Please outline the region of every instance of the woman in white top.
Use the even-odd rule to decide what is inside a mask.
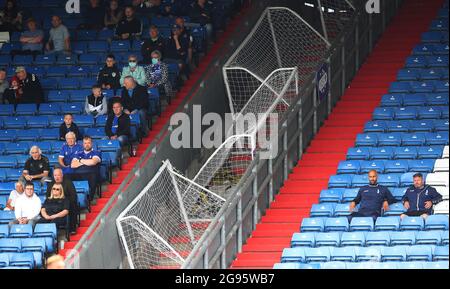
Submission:
[[[23,184],[20,182],[16,182],[15,186],[15,190],[12,190],[9,196],[6,206],[4,210],[7,211],[14,211],[15,204],[17,199],[22,196],[23,196],[24,190]]]

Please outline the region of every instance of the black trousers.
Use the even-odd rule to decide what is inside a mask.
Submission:
[[[421,210],[417,211],[413,211],[402,213],[405,215],[413,217],[420,216],[424,214],[430,215],[428,211],[426,210]]]
[[[89,185],[89,199],[92,201],[95,195],[96,189],[99,183],[99,174],[97,173],[84,173],[82,174],[69,174],[68,177],[73,181],[88,181]]]

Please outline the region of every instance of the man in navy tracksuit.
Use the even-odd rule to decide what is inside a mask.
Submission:
[[[424,184],[423,175],[418,173],[413,176],[413,186],[407,189],[404,196],[403,195],[402,201],[407,212],[401,215],[402,219],[407,216],[420,216],[425,218],[433,214],[432,206],[442,201],[442,196],[437,192],[435,188]]]
[[[360,189],[356,197],[350,205],[350,209],[351,215],[348,217],[350,222],[353,217],[372,217],[375,221],[377,217],[381,216],[382,209],[387,211],[389,206],[388,205],[396,202],[394,198],[388,188],[377,183],[378,176],[376,170],[371,170],[368,174],[369,180],[369,184],[361,188]],[[358,212],[353,212],[357,204],[361,204]]]

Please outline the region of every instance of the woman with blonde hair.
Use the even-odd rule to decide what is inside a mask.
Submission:
[[[41,211],[41,215],[42,217],[39,222],[42,223],[55,223],[58,225],[62,225],[66,224],[66,216],[68,216],[69,212],[70,203],[69,199],[65,197],[64,192],[63,186],[60,184],[53,184],[50,195],[46,200],[42,206]]]

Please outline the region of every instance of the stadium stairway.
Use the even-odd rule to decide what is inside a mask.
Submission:
[[[189,80],[186,81],[181,89],[172,99],[170,104],[168,104],[161,116],[153,124],[152,129],[147,137],[142,140],[137,149],[137,153],[136,157],[129,157],[127,163],[123,164],[122,168],[113,179],[111,184],[107,186],[106,190],[102,191],[102,197],[98,199],[96,204],[91,206],[91,210],[80,223],[75,235],[70,237],[70,241],[63,244],[63,248],[59,249],[59,254],[65,257],[77,244],[86,233],[91,225],[107,204],[116,191],[128,175],[145,153],[149,145],[156,141],[158,145],[165,136],[169,132],[163,128],[169,123],[171,115],[175,113],[177,109],[185,100],[190,92],[198,90],[200,85],[199,80],[210,72],[211,68],[209,67],[215,57],[219,56],[223,53],[230,36],[236,31],[245,19],[245,16],[250,10],[249,2],[244,2],[242,9],[229,23],[226,30],[220,34],[218,38],[208,52],[202,59],[198,66],[191,74]],[[95,230],[88,236],[89,240],[95,232]],[[134,180],[134,176],[127,184],[128,185]],[[150,158],[151,154],[146,157]]]
[[[345,160],[347,149],[353,145],[357,134],[362,132],[366,122],[371,120],[372,113],[379,104],[382,95],[387,93],[391,82],[395,81],[398,70],[402,68],[405,60],[410,54],[415,44],[420,42],[422,32],[428,31],[429,25],[436,15],[436,12],[444,2],[440,0],[423,1],[419,0],[405,0],[399,12],[394,18],[359,71],[330,115],[313,140],[300,161],[294,169],[256,228],[231,266],[232,269],[271,269],[275,263],[279,262],[283,248],[289,247],[293,232],[298,232],[303,218],[309,217],[310,207],[318,202],[320,191],[327,188],[329,176],[335,174],[339,161]]]

